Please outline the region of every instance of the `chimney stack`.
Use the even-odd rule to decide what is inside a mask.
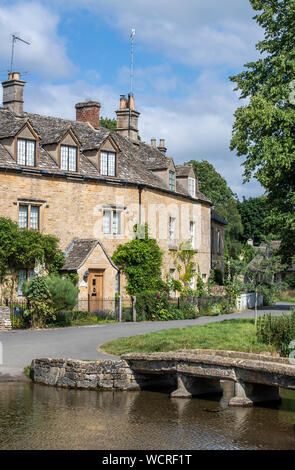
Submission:
[[[100,108],[101,106],[99,102],[93,101],[86,101],[88,102],[83,102],[75,104],[76,112],[76,121],[87,122],[94,128],[97,129],[100,127]]]
[[[125,95],[121,95],[120,100],[120,109],[116,111],[117,117],[117,132],[121,135],[130,139],[134,143],[138,143],[138,120],[140,113],[135,110],[135,105],[134,96],[129,94],[127,99]]]
[[[153,138],[151,140],[151,146],[154,148],[156,148],[156,140],[157,139]]]
[[[250,238],[247,240],[247,244],[251,246],[254,246],[254,242],[252,238]]]
[[[164,154],[165,156],[166,154],[167,148],[165,146],[165,141],[164,139],[160,139],[160,144],[159,142],[158,150]]]
[[[20,115],[23,113],[23,89],[26,82],[20,79],[20,74],[17,72],[10,72],[8,76],[8,80],[3,82],[2,81],[3,91],[3,106],[9,109],[15,114]]]

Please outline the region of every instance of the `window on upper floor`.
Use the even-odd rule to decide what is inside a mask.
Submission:
[[[116,154],[115,152],[101,151],[100,154],[100,171],[101,175],[112,176],[116,176]]]
[[[169,173],[169,187],[171,191],[175,191],[175,172],[170,170]]]
[[[108,234],[119,235],[121,232],[121,214],[119,211],[113,210],[104,210],[103,213],[103,232],[104,234]]]
[[[39,230],[40,228],[40,206],[38,206],[30,204],[20,204],[19,207],[19,215],[18,219],[20,228],[26,228],[35,230]]]
[[[195,197],[196,191],[196,183],[195,178],[193,178],[189,177],[188,180],[188,190],[191,197]]]
[[[73,146],[63,145],[62,144],[60,148],[61,156],[60,163],[60,167],[62,170],[76,172],[77,170],[77,147]]]
[[[33,140],[18,138],[17,141],[17,163],[21,165],[30,166],[35,166],[36,154],[36,142]]]
[[[175,237],[175,225],[176,219],[173,217],[169,217],[168,228],[169,241],[173,241]]]
[[[221,254],[221,237],[220,230],[217,230],[217,253],[220,254]]]

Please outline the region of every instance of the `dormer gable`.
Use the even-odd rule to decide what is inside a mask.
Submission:
[[[120,150],[113,138],[109,135],[102,143],[98,149],[90,149],[83,151],[84,155],[88,158],[97,169],[102,176],[109,176],[113,177],[118,175],[118,157]]]
[[[69,127],[62,136],[58,136],[57,142],[48,143],[43,145],[44,149],[48,152],[55,161],[60,169],[64,171],[77,172],[79,168],[79,163],[80,143],[77,137],[71,128]]]
[[[16,163],[22,166],[32,167],[36,167],[38,162],[38,152],[39,136],[32,126],[27,119],[19,130],[14,137],[9,137],[1,141],[5,148],[9,151]]]
[[[198,188],[198,183],[194,170],[193,166],[189,164],[185,165],[177,165],[176,168],[176,174],[177,180],[188,192],[190,196],[195,198]]]

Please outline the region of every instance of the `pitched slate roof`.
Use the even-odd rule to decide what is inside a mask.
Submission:
[[[215,210],[211,209],[211,220],[213,220],[223,225],[228,225],[228,222],[219,215]]]
[[[75,238],[67,249],[65,253],[66,257],[65,262],[62,268],[62,271],[76,271],[84,262],[92,251],[98,244],[98,240],[92,239],[81,239]]]
[[[65,261],[61,271],[77,271],[84,263],[98,244],[99,245],[110,263],[114,268],[118,270],[116,266],[113,262],[103,245],[99,240],[95,239],[82,239],[74,238],[71,243],[68,247],[65,252]]]
[[[30,169],[26,168],[26,171],[41,171],[60,175],[71,174],[60,169],[56,162],[46,150],[46,145],[60,142],[63,137],[70,129],[80,144],[80,151],[78,175],[87,176],[101,180],[114,180],[145,185],[159,189],[170,191],[168,183],[152,171],[158,169],[168,169],[170,164],[169,159],[157,149],[142,142],[135,145],[128,139],[108,129],[102,127],[95,129],[88,123],[24,112],[22,116],[16,116],[6,108],[0,108],[0,138],[15,136],[28,121],[40,138],[40,146],[39,150],[38,167]],[[102,176],[94,165],[82,152],[92,149],[98,149],[110,135],[120,151],[118,158],[118,174],[114,177]],[[22,169],[0,142],[0,167]],[[190,198],[189,191],[176,181],[176,193]],[[211,202],[198,190],[195,198],[207,203]]]
[[[176,165],[176,176],[179,177],[188,177],[191,172],[191,170],[193,167],[193,165],[191,164],[187,164],[183,165]]]

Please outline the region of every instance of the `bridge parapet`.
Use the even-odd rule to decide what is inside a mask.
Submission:
[[[177,389],[171,394],[171,398],[184,398],[207,393],[216,393],[223,390],[230,406],[249,406],[257,402],[280,400],[279,387],[295,389],[295,366],[289,363],[289,359],[258,354],[244,353],[231,351],[203,350],[183,350],[174,352],[146,354],[128,354],[121,356],[133,371],[144,375],[163,374],[175,374],[177,378]]]

